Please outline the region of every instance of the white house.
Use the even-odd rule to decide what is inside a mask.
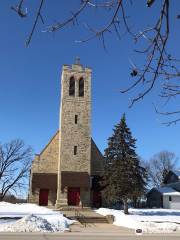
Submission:
[[[177,191],[170,187],[162,187],[157,189],[162,195],[162,207],[168,209],[180,209],[180,192]]]
[[[160,207],[168,209],[180,209],[180,170],[177,170],[173,171],[169,171],[164,181],[164,184],[159,188],[153,188],[148,192],[147,197],[147,206],[151,208],[154,207],[160,208]]]

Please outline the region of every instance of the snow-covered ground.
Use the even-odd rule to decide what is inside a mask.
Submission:
[[[30,204],[26,203],[22,204],[13,204],[5,202],[0,202],[0,232],[59,232],[64,231],[68,229],[70,224],[72,224],[74,221],[68,219],[63,216],[60,212],[56,211],[54,211],[45,207],[41,207],[35,204]],[[18,220],[14,218],[21,218]]]
[[[180,230],[180,210],[164,209],[129,209],[129,215],[125,215],[122,210],[116,210],[105,208],[101,208],[97,210],[96,211],[96,212],[104,216],[109,215],[113,215],[115,218],[114,224],[118,226],[121,226],[133,229],[139,229],[139,228],[143,230],[143,232],[154,233],[166,232],[166,233],[175,231]]]

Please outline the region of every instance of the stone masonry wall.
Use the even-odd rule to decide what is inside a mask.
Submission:
[[[32,203],[39,204],[39,194],[40,190],[39,188],[35,188],[37,189],[29,193],[28,202]],[[57,192],[54,190],[49,189],[48,200],[48,206],[54,206],[56,201],[56,196]]]
[[[87,68],[83,68],[80,64],[75,64],[71,66],[64,65],[63,68],[61,82],[61,96],[60,119],[60,131],[57,132],[40,154],[36,155],[31,167],[31,178],[34,173],[54,173],[58,174],[57,195],[57,200],[56,202],[57,206],[65,203],[67,199],[67,192],[61,192],[62,183],[61,182],[61,172],[78,172],[82,174],[86,173],[89,178],[89,182],[87,187],[81,187],[81,200],[85,207],[90,205],[90,175],[100,175],[103,170],[103,159],[102,155],[91,138],[91,69]],[[39,203],[39,191],[41,187],[34,183],[35,187],[30,185],[29,200],[30,202]],[[56,195],[56,189],[49,188],[49,198],[48,205],[55,205]],[[69,79],[73,76],[75,80],[75,96],[69,96]],[[78,96],[79,90],[79,79],[84,78],[84,96]],[[74,146],[77,146],[77,155],[74,154]],[[75,122],[75,115],[78,115],[77,124]],[[59,155],[60,157],[60,163],[59,160]]]
[[[59,150],[59,130],[53,137],[40,154],[35,156],[35,158],[32,164],[32,170],[31,168],[32,173],[56,173],[58,172],[58,168]]]
[[[79,65],[72,65],[72,67],[63,66],[61,89],[60,129],[61,133],[60,151],[61,167],[60,166],[61,171],[79,171],[86,172],[90,173],[90,162],[91,140],[90,136],[91,114],[91,103],[90,99],[91,91],[91,69],[84,69]],[[84,80],[84,97],[78,97],[78,81],[82,76]],[[75,79],[75,96],[69,96],[69,79],[73,76]],[[74,123],[75,115],[78,115],[78,120],[77,124]],[[74,146],[77,146],[77,155],[74,155]]]
[[[32,203],[39,204],[39,190],[37,187],[36,190],[32,191],[29,192],[28,201],[28,202]]]

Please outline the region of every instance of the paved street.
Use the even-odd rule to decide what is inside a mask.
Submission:
[[[135,235],[134,231],[135,230],[122,227],[116,226],[112,224],[102,223],[87,223],[86,227],[78,222],[76,222],[76,223],[70,226],[70,232],[60,233],[0,233],[0,240],[180,240],[180,232],[176,232],[172,234],[153,234]],[[90,212],[89,211],[88,216],[93,214],[94,213]],[[67,214],[71,214],[70,212]]]
[[[131,234],[127,235],[123,235],[117,234],[116,233],[112,234],[96,233],[97,234],[89,233],[65,233],[59,234],[55,233],[49,234],[21,233],[18,233],[20,234],[14,233],[10,233],[12,234],[7,233],[9,234],[0,234],[0,240],[83,240],[111,240],[139,240],[140,239],[145,240],[178,240],[180,239],[180,235],[178,234],[161,235],[152,235],[136,236]]]
[[[150,234],[138,235],[140,236],[135,235],[134,230],[126,228],[120,227],[110,224],[88,224],[86,228],[78,222],[75,224],[71,225],[71,232],[59,233],[0,233],[0,240],[142,240],[179,240],[180,238],[180,232],[178,232],[171,234]]]

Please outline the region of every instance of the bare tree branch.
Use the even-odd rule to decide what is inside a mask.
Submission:
[[[70,23],[74,23],[74,22],[80,14],[86,7],[90,1],[86,0],[85,0],[83,1],[82,2],[82,3],[79,9],[74,13],[72,13],[72,16],[66,20],[61,23],[62,22],[59,22],[54,25],[48,27],[44,32],[54,32],[61,29]]]
[[[75,42],[84,43],[97,38],[97,39],[101,40],[103,48],[106,50],[106,33],[115,33],[118,39],[121,39],[124,29],[134,41],[137,46],[134,54],[140,54],[144,62],[142,66],[138,66],[135,63],[130,74],[133,82],[126,88],[120,91],[122,93],[126,93],[134,89],[139,88],[137,93],[131,100],[130,107],[140,100],[141,100],[154,89],[154,87],[160,84],[161,92],[159,95],[166,103],[175,98],[180,96],[180,60],[173,57],[171,55],[168,51],[168,42],[172,27],[172,23],[170,21],[170,12],[173,9],[168,6],[173,4],[172,1],[166,0],[162,0],[160,4],[159,13],[153,25],[149,26],[147,20],[147,26],[144,30],[140,30],[137,34],[133,33],[128,21],[127,18],[128,2],[132,8],[136,4],[140,4],[139,2],[131,0],[127,1],[123,0],[104,0],[100,1],[90,0],[80,0],[78,9],[74,12],[70,11],[71,15],[66,19],[49,26],[42,32],[55,32],[60,30],[70,24],[79,24],[81,17],[86,10],[93,9],[98,9],[98,8],[106,10],[107,16],[103,17],[104,22],[99,28],[92,26],[88,22],[87,20],[83,21],[83,26],[89,31],[90,35],[84,39]],[[44,4],[45,6],[45,1],[39,0],[40,2],[39,6],[35,15],[35,19],[32,25],[32,29],[26,42],[26,47],[30,44],[39,20],[44,23],[41,12]],[[24,17],[26,16],[23,7],[25,0],[20,0],[18,5],[14,7],[11,7],[19,16]],[[146,0],[144,4],[146,4],[149,10],[152,11],[155,6],[156,0]],[[175,123],[179,122],[179,118],[175,119]],[[176,14],[176,18],[179,19],[179,15]],[[169,115],[165,113],[164,115]]]
[[[36,27],[39,19],[41,19],[42,23],[44,23],[41,13],[42,5],[43,7],[44,0],[40,0],[40,3],[36,16],[32,29],[28,38],[26,42],[26,46],[29,46],[30,43]]]
[[[0,143],[0,200],[2,200],[6,195],[8,193],[12,191],[16,191],[25,186],[27,181],[27,177],[28,177],[31,164],[32,154],[32,149],[29,147],[25,147],[24,141],[20,140],[14,140],[9,143],[2,145]]]
[[[19,4],[16,6],[11,6],[11,9],[17,13],[21,18],[27,17],[27,8],[25,12],[22,7],[24,2],[24,0],[20,0]]]
[[[149,178],[149,179],[151,183],[151,188],[154,187],[160,187],[163,183],[165,177],[167,173],[175,168],[177,164],[177,160],[178,160],[174,153],[167,151],[162,151],[157,154],[154,155],[146,164],[146,169],[148,170]]]

